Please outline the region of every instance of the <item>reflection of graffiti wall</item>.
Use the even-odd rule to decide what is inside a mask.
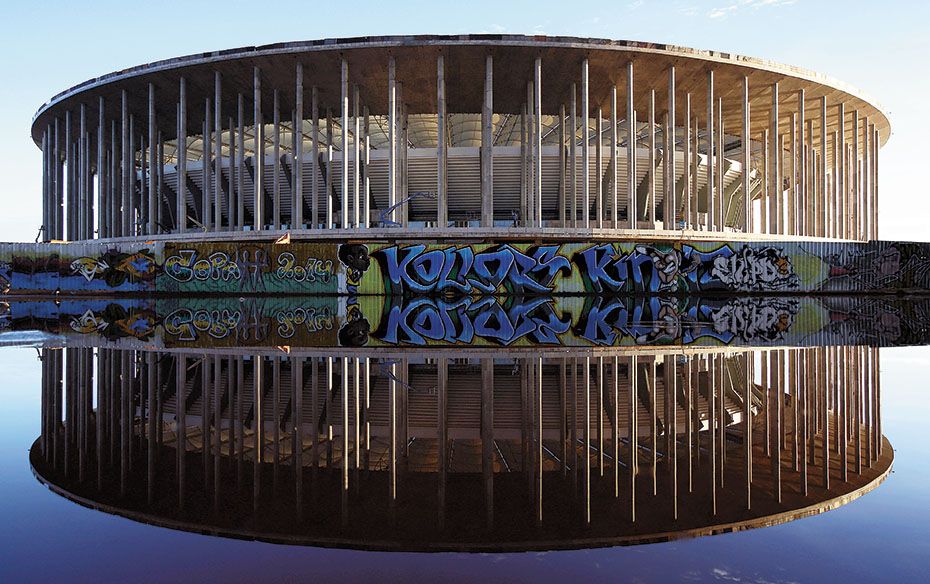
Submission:
[[[462,244],[446,243],[297,243],[223,242],[136,244],[0,244],[0,289],[16,293],[61,291],[71,293],[265,294],[422,295],[446,296],[632,293],[681,295],[723,292],[800,293],[930,290],[930,244],[883,242],[864,243],[778,242],[551,243]]]
[[[424,297],[335,297],[233,297],[114,300],[16,301],[0,304],[0,343],[24,330],[63,336],[68,342],[97,344],[142,342],[146,347],[234,348],[251,347],[510,347],[735,346],[906,345],[930,343],[930,298],[897,303],[893,297],[828,297],[758,296],[731,298],[636,296],[463,297],[456,300]]]

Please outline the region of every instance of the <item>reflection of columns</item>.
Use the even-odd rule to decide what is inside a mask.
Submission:
[[[494,409],[493,405],[494,389],[494,359],[481,359],[482,385],[481,416],[482,466],[483,481],[485,486],[486,520],[488,528],[493,525],[494,511],[493,466],[493,439]]]
[[[671,447],[667,454],[671,468],[671,480],[673,503],[673,516],[677,521],[678,515],[678,479],[677,448],[677,413],[678,409],[677,392],[678,388],[677,355],[666,356],[665,363],[665,368],[668,372],[666,377],[668,386],[665,395],[671,395],[671,405],[668,409],[670,413],[666,421],[666,431],[670,438]]]
[[[619,475],[620,459],[619,444],[620,440],[619,435],[619,357],[614,355],[612,366],[613,396],[612,435],[613,455],[614,481],[614,496],[619,498]]]
[[[603,397],[604,385],[603,381],[604,365],[604,361],[602,356],[598,356],[597,365],[597,426],[598,448],[598,468],[600,477],[604,477],[604,428],[603,419],[605,411]]]
[[[389,490],[392,506],[397,499],[397,388],[397,379],[398,367],[396,362],[391,362],[390,366],[389,389],[389,431],[390,435],[389,450],[389,463],[390,473]]]
[[[438,512],[440,528],[444,528],[445,520],[445,500],[447,476],[448,458],[447,400],[448,388],[448,358],[440,357],[437,362],[437,419],[438,463],[439,484],[438,489]]]
[[[303,453],[304,449],[303,426],[302,418],[304,409],[304,379],[303,374],[304,362],[302,357],[293,357],[291,361],[292,406],[291,421],[289,428],[293,435],[292,444],[292,463],[295,479],[295,490],[296,502],[298,510],[302,509]],[[316,420],[310,419],[310,428],[315,430]],[[298,120],[302,117],[298,112]],[[313,393],[310,398],[313,399]]]
[[[696,410],[695,403],[694,387],[692,373],[692,356],[687,356],[685,360],[684,368],[684,393],[686,401],[685,426],[687,468],[688,492],[691,493],[693,489],[693,434],[695,425],[693,422]]]
[[[635,522],[636,518],[636,482],[638,471],[638,410],[637,405],[638,369],[637,357],[632,355],[628,366],[629,390],[629,400],[628,404],[629,408],[629,460],[631,503],[631,521]]]
[[[591,366],[590,357],[586,356],[584,361],[583,380],[585,394],[584,395],[584,424],[583,436],[584,444],[583,449],[584,463],[585,523],[591,523],[591,458],[590,454],[591,442],[591,397],[590,368]],[[588,164],[587,156],[584,163]],[[586,212],[588,208],[586,204],[585,208]],[[583,108],[586,112],[588,108]],[[585,81],[584,86],[588,85]]]
[[[343,490],[347,490],[349,485],[349,388],[349,372],[348,357],[343,356],[342,359],[341,384],[342,436],[342,453],[341,457],[342,461],[342,484]],[[343,152],[345,155],[346,151],[344,148]],[[343,181],[345,185],[348,181]]]
[[[178,493],[179,507],[184,508],[185,498],[185,469],[186,431],[186,400],[187,396],[186,383],[186,376],[187,364],[185,355],[179,354],[176,359],[176,374],[175,378],[176,388],[175,394],[176,402],[176,410],[175,414],[176,420],[175,436],[176,456],[176,469],[178,481]]]
[[[543,519],[543,508],[542,506],[543,496],[543,413],[542,409],[543,401],[542,397],[543,391],[543,358],[539,357],[537,361],[537,374],[534,385],[534,392],[537,400],[536,409],[536,416],[537,426],[536,431],[537,453],[537,471],[538,469],[536,491],[537,515],[536,519],[538,524],[541,524]]]
[[[709,399],[708,416],[709,422],[708,427],[708,431],[710,443],[710,458],[711,466],[710,473],[712,513],[716,516],[717,508],[717,427],[716,402],[717,398],[716,385],[716,374],[715,359],[716,355],[708,355],[705,362],[709,375],[709,383],[708,387]]]
[[[774,422],[774,432],[772,448],[772,463],[775,497],[778,502],[782,502],[781,475],[781,458],[784,445],[784,428],[783,424],[784,408],[784,351],[778,350],[773,353],[772,358],[774,369],[772,394],[775,403]]]

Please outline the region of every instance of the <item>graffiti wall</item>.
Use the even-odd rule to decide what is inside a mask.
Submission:
[[[889,242],[854,243],[812,242],[684,242],[638,243],[634,242],[461,244],[451,243],[313,243],[300,241],[284,243],[219,242],[139,244],[0,244],[0,289],[8,293],[62,292],[66,293],[219,294],[315,294],[460,297],[484,295],[619,294],[683,295],[742,292],[775,293],[860,292],[930,290],[930,244]]]
[[[47,338],[73,344],[184,348],[322,348],[395,347],[428,348],[456,347],[483,348],[686,346],[795,346],[852,345],[888,346],[930,344],[930,299],[897,302],[893,297],[797,297],[780,295],[733,298],[618,296],[465,297],[455,300],[424,297],[231,297],[168,299],[73,300],[59,303],[51,301],[13,301],[0,304],[0,344],[26,338],[35,343]]]

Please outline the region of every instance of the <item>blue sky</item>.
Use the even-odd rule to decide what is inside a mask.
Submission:
[[[157,3],[99,2],[43,2],[6,4],[0,24],[0,45],[4,58],[0,88],[0,172],[5,179],[0,194],[4,211],[0,216],[0,241],[34,240],[40,221],[40,154],[29,138],[30,121],[39,106],[57,92],[89,78],[126,67],[180,55],[234,47],[313,38],[393,34],[453,34],[489,32],[564,35],[651,41],[738,53],[804,67],[848,82],[875,98],[892,117],[893,138],[881,152],[880,236],[886,239],[927,240],[930,203],[923,138],[930,135],[930,116],[921,100],[930,90],[926,61],[930,53],[930,3],[905,1],[719,0],[507,2],[331,2],[208,2],[163,0]],[[351,7],[344,15],[334,10]]]

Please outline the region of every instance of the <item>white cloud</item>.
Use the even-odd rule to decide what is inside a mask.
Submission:
[[[771,8],[787,6],[795,4],[796,0],[732,0],[729,4],[712,8],[707,13],[708,18],[715,19],[722,19],[742,10],[763,8],[764,7]]]

